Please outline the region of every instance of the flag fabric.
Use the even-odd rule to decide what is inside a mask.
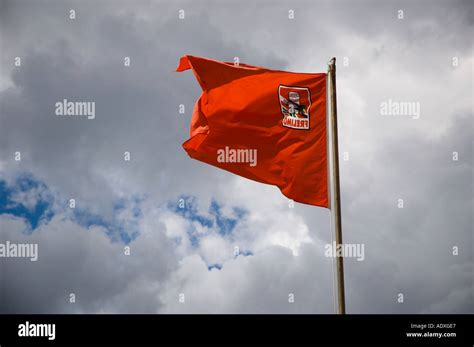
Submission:
[[[199,57],[186,55],[181,58],[176,71],[180,72],[191,69],[202,89],[202,93],[197,101],[193,112],[190,129],[190,138],[182,145],[191,158],[201,161],[255,181],[278,186],[285,196],[297,202],[324,207],[328,207],[328,169],[326,127],[326,73],[297,73],[275,70],[243,64],[228,63]]]

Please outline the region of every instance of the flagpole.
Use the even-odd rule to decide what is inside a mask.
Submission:
[[[336,59],[334,56],[328,64],[328,75],[330,83],[330,92],[331,128],[331,135],[332,163],[333,167],[331,181],[333,194],[332,197],[332,209],[331,213],[334,213],[334,229],[336,246],[336,250],[339,250],[342,246],[342,227],[341,214],[340,193],[339,170],[338,142],[337,119],[336,83]],[[338,252],[336,254],[336,273],[335,273],[337,289],[337,314],[345,314],[345,301],[344,280],[343,259],[343,255]]]

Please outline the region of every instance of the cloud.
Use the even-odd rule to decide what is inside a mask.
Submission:
[[[48,191],[45,184],[28,175],[27,187],[45,186],[44,195],[56,197],[51,204],[54,215],[47,219],[41,218],[32,231],[29,225],[32,217],[16,211],[0,214],[0,227],[2,231],[2,242],[37,244],[39,250],[38,261],[30,262],[23,259],[3,259],[3,283],[0,310],[4,312],[51,312],[167,312],[175,307],[178,311],[197,312],[205,306],[208,299],[216,306],[213,312],[223,312],[221,308],[238,306],[238,300],[228,304],[224,295],[221,303],[210,297],[194,305],[175,306],[171,298],[179,295],[181,290],[192,291],[193,277],[176,281],[180,274],[188,271],[188,266],[199,266],[199,285],[204,287],[215,271],[223,271],[222,278],[217,280],[220,286],[226,287],[242,276],[254,277],[255,286],[266,287],[268,278],[257,276],[254,271],[263,272],[267,267],[277,276],[280,267],[275,268],[275,263],[286,262],[291,271],[302,270],[302,265],[296,265],[303,259],[293,254],[312,244],[306,234],[298,243],[290,237],[291,230],[277,230],[275,226],[288,219],[288,212],[270,224],[260,221],[260,225],[265,232],[259,237],[260,243],[252,243],[248,233],[247,211],[212,201],[207,211],[196,198],[187,198],[182,211],[178,205],[156,205],[151,199],[145,198],[115,203],[116,214],[112,220],[106,220],[88,211],[56,207],[64,200],[59,194]],[[255,254],[274,254],[276,258],[280,253],[285,259],[257,260],[255,269],[240,259],[253,258]],[[320,261],[327,263],[325,274],[328,281],[329,261],[321,256],[321,252],[314,252],[314,256],[319,255]],[[254,286],[250,284],[240,295],[251,298]],[[290,292],[279,298],[282,308],[287,307]],[[130,227],[138,232],[130,238],[125,238],[122,233],[130,234]],[[238,271],[232,269],[240,264],[246,268]],[[69,302],[71,293],[75,295],[75,302]],[[275,241],[272,229],[280,238]],[[35,304],[41,297],[42,303]],[[21,180],[19,186],[26,186]]]

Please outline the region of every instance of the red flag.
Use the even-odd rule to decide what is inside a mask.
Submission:
[[[196,103],[191,122],[190,137],[183,145],[190,157],[250,179],[264,183],[278,186],[284,195],[298,202],[324,207],[328,207],[328,180],[326,126],[326,73],[296,73],[274,70],[243,64],[238,65],[192,56],[183,56],[176,71],[192,70],[203,91]]]

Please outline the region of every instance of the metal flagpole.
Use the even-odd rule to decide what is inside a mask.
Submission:
[[[342,230],[340,198],[339,167],[338,144],[337,119],[336,85],[336,59],[334,56],[328,64],[328,75],[330,83],[330,99],[331,121],[331,129],[332,168],[332,173],[331,182],[333,194],[331,198],[332,209],[331,213],[334,213],[334,228],[336,247],[336,251],[343,247],[342,242]],[[344,281],[343,260],[343,256],[342,252],[336,252],[336,275],[335,273],[337,288],[337,314],[345,314],[345,300]]]

